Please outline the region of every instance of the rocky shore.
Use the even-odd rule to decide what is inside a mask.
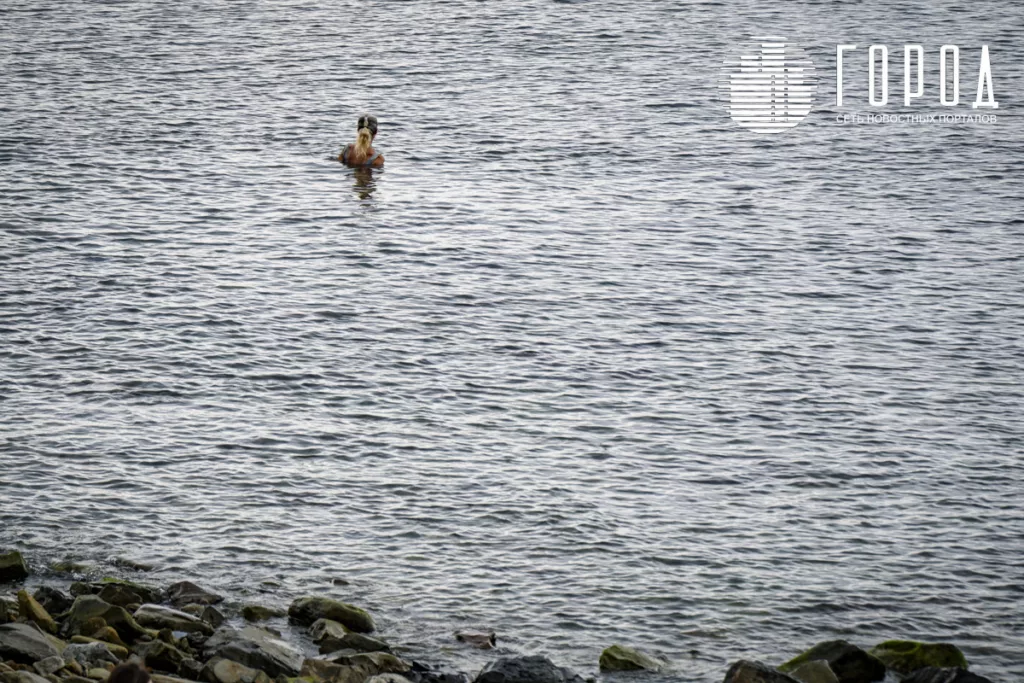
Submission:
[[[585,683],[582,676],[539,655],[496,658],[474,674],[444,671],[400,656],[402,650],[378,636],[372,615],[359,607],[322,596],[296,596],[286,611],[259,604],[242,605],[237,614],[224,614],[218,606],[225,598],[186,580],[165,587],[111,576],[97,581],[67,581],[65,587],[41,586],[31,593],[21,585],[31,573],[20,551],[0,552],[0,675],[5,683],[103,683],[114,666],[131,658],[150,669],[154,683],[531,683]],[[757,661],[737,660],[724,674],[724,683],[872,683],[885,680],[903,683],[994,683],[969,671],[965,655],[952,644],[889,640],[865,650],[843,640],[825,641],[775,668]],[[602,673],[633,672],[633,676],[659,675],[659,680],[688,680],[685,671],[631,647],[612,645],[601,653],[597,664]],[[319,653],[312,654],[263,622],[279,616],[304,629]],[[494,633],[458,633],[454,639],[485,650],[495,646]],[[121,562],[125,570],[147,571],[142,563]],[[247,625],[237,628],[229,625],[230,618],[240,618]]]

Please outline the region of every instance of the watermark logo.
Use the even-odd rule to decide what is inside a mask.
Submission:
[[[776,134],[794,127],[810,114],[817,88],[817,75],[813,62],[803,49],[781,37],[754,37],[751,44],[740,50],[739,59],[724,62],[720,87],[725,91],[729,116],[739,125],[757,133]]]

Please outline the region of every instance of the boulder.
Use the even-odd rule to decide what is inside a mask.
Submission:
[[[124,589],[125,593],[129,592],[137,594],[141,599],[135,602],[147,603],[161,603],[165,598],[164,591],[156,587],[123,579],[111,577],[107,577],[96,583],[90,585],[91,592],[97,594],[101,592],[105,589],[112,586]]]
[[[32,596],[27,590],[22,589],[17,593],[19,608],[19,612],[22,618],[37,624],[44,630],[52,634],[57,633],[57,624],[49,614]]]
[[[724,683],[798,683],[797,680],[786,674],[757,661],[740,660],[731,665],[725,676]]]
[[[903,678],[902,683],[993,683],[989,679],[956,667],[949,668],[927,667],[918,670],[907,677]]]
[[[577,674],[567,668],[558,666],[547,657],[538,655],[503,657],[491,662],[485,666],[475,679],[475,683],[582,683],[583,679]]]
[[[121,639],[116,630],[109,626],[105,626],[94,631],[93,632],[91,637],[123,648],[128,646]]]
[[[299,673],[303,660],[302,653],[278,637],[265,630],[250,626],[238,631],[225,627],[216,632],[205,644],[206,658],[218,656],[235,661],[251,668],[263,670],[273,678],[280,675],[293,676]]]
[[[878,658],[887,668],[904,675],[926,667],[968,669],[968,663],[962,652],[954,645],[946,643],[928,643],[905,640],[890,640],[879,644],[870,650],[870,654]]]
[[[338,622],[350,630],[360,633],[369,633],[375,630],[374,622],[369,614],[364,610],[349,604],[323,597],[304,597],[295,600],[289,608],[288,613],[291,618],[300,624],[308,625],[320,619],[328,619]]]
[[[51,615],[59,615],[67,611],[73,603],[73,599],[58,589],[46,586],[42,586],[37,589],[33,595],[34,599]]]
[[[843,640],[834,640],[820,643],[777,668],[780,672],[789,673],[808,661],[825,660],[840,683],[871,683],[882,680],[885,676],[886,667],[880,660],[858,647]]]
[[[458,642],[462,642],[480,649],[493,649],[496,645],[496,634],[492,631],[483,632],[467,631],[455,632],[455,637]]]
[[[105,681],[109,676],[110,671],[104,668],[97,667],[88,670],[86,673],[87,678],[98,681]]]
[[[271,683],[271,679],[265,672],[245,666],[239,663],[225,658],[215,657],[204,666],[201,673],[202,680],[208,683]]]
[[[244,605],[241,612],[243,617],[246,621],[254,622],[263,621],[277,617],[283,617],[288,614],[285,610],[258,605]]]
[[[0,582],[20,581],[29,575],[29,570],[21,553],[15,550],[4,552],[0,552]]]
[[[100,598],[109,603],[118,606],[123,607],[144,602],[143,597],[127,586],[119,584],[109,583],[111,584],[104,585],[96,595]]]
[[[167,591],[168,599],[176,606],[182,606],[191,603],[209,605],[218,603],[224,600],[223,596],[208,591],[189,581],[183,581],[174,584],[169,587]]]
[[[384,674],[380,674],[367,679],[366,683],[411,683],[408,678],[394,673],[386,673]]]
[[[70,639],[72,644],[100,644],[105,646],[106,650],[113,655],[116,659],[123,660],[127,659],[131,653],[126,647],[96,638],[83,636],[74,636]]]
[[[186,679],[193,680],[200,680],[202,669],[204,668],[204,664],[196,659],[189,658],[182,661],[179,667],[179,675]]]
[[[94,568],[90,565],[73,561],[74,560],[66,559],[65,560],[53,562],[49,566],[52,571],[56,573],[73,575],[78,574],[86,574]]]
[[[306,659],[303,663],[300,675],[310,677],[322,683],[363,683],[367,678],[387,673],[402,673],[410,670],[412,665],[388,653],[337,653],[329,658]]]
[[[803,663],[791,671],[790,675],[802,683],[838,683],[838,679],[825,660],[811,660]]]
[[[0,659],[6,659],[29,664],[54,656],[59,656],[62,652],[35,624],[14,623],[0,625]]]
[[[152,683],[197,683],[198,678],[191,679],[182,677],[153,673],[152,672],[151,677]],[[70,681],[65,681],[65,683],[73,683]]]
[[[124,642],[131,643],[143,635],[150,635],[124,608],[112,605],[93,595],[84,595],[77,597],[68,614],[64,627],[66,635],[89,635],[85,626],[91,619],[98,617],[103,619],[107,624],[115,629]]]
[[[602,651],[599,660],[599,667],[601,671],[634,671],[638,670],[659,671],[664,667],[664,662],[654,658],[633,648],[619,645],[614,645]]]
[[[3,681],[6,683],[51,683],[50,680],[34,673],[23,671],[13,671],[15,672],[3,673]]]
[[[440,672],[421,662],[413,661],[411,670],[402,675],[413,683],[469,683],[470,679],[465,673]]]
[[[105,643],[97,641],[89,643],[73,643],[67,646],[62,655],[65,662],[76,662],[86,671],[108,662],[116,665],[120,660]]]
[[[169,628],[173,631],[179,631],[187,633],[194,632],[199,632],[205,635],[212,635],[214,630],[210,625],[201,619],[185,612],[163,606],[151,604],[143,604],[134,614],[134,618],[139,625],[150,628],[159,629]]]
[[[62,657],[58,655],[46,658],[42,660],[38,661],[33,664],[33,668],[42,676],[53,674],[66,666]]]
[[[206,606],[200,615],[203,620],[212,625],[215,629],[220,627],[224,623],[225,619],[223,614],[213,606]]]
[[[384,641],[361,634],[348,631],[344,626],[337,622],[327,619],[318,619],[309,629],[310,636],[317,645],[321,654],[327,654],[343,650],[352,650],[357,653],[374,652],[391,652],[390,646]]]
[[[118,557],[113,561],[114,565],[135,571],[148,572],[154,570],[154,565],[147,562],[139,561],[124,557]]]
[[[145,662],[145,666],[149,668],[172,673],[178,673],[182,663],[191,657],[173,645],[160,640],[155,640],[136,650],[142,656]]]

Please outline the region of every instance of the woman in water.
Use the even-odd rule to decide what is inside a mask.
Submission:
[[[355,143],[347,145],[339,157],[339,161],[347,166],[352,167],[378,168],[384,165],[384,156],[372,148],[372,142],[377,133],[378,127],[376,116],[364,115],[359,118],[357,125],[357,138]]]

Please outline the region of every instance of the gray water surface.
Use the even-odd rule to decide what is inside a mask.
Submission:
[[[296,593],[316,590],[368,606],[388,639],[470,670],[488,659],[453,642],[455,628],[495,628],[503,651],[540,652],[590,672],[602,647],[621,641],[671,658],[682,681],[716,682],[738,656],[781,662],[817,641],[838,636],[868,646],[891,637],[949,640],[962,646],[976,671],[1005,683],[1024,677],[1024,346],[1024,128],[1020,114],[1024,14],[1015,3],[750,3],[474,2],[48,3],[4,1],[0,19],[0,544],[22,547],[38,565],[66,555],[98,563],[124,553],[156,562],[155,582],[191,576],[239,598],[268,578],[281,583],[259,599],[284,605]],[[989,44],[999,107],[997,124],[843,126],[835,122],[835,44],[858,44],[848,59],[848,111],[866,111],[866,46],[889,45],[891,114],[902,110],[902,44],[924,44],[928,79],[919,111],[939,114],[937,58],[942,43],[961,45],[961,114],[972,113],[981,44]],[[770,138],[739,129],[726,115],[717,86],[722,63],[753,35],[785,35],[805,48],[823,72],[815,111],[795,129]],[[363,110],[378,115],[386,171],[359,175],[333,161]]]

